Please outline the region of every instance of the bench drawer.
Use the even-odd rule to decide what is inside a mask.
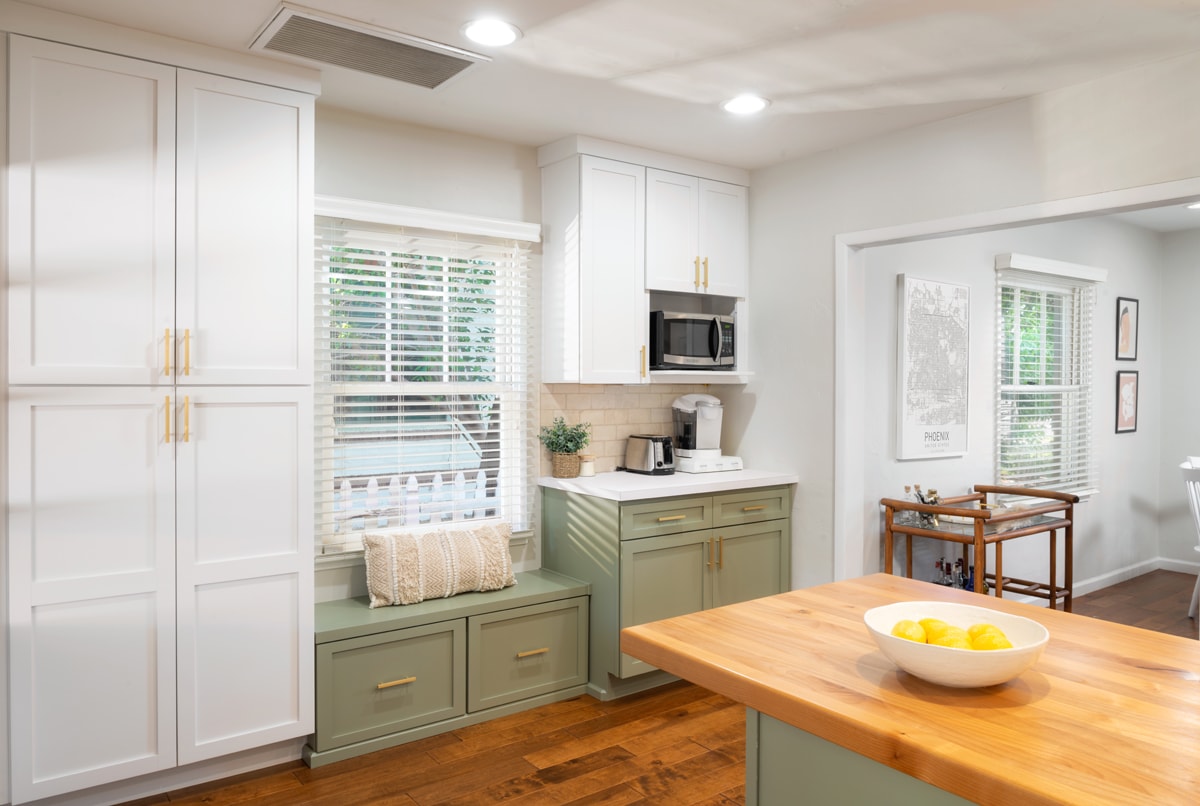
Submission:
[[[468,624],[468,649],[470,668],[468,691],[468,710],[473,712],[586,683],[588,675],[587,659],[588,639],[588,597],[584,596],[471,617]]]
[[[454,620],[321,644],[316,647],[318,685],[315,750],[322,751],[465,714],[466,703],[465,690],[466,662],[465,619]]]

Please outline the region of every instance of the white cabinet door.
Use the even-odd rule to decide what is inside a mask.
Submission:
[[[647,169],[646,240],[646,289],[688,293],[700,293],[702,289],[701,257],[697,245],[697,223],[699,219],[699,180],[695,177],[654,169]]]
[[[313,620],[312,460],[310,450],[312,429],[311,392],[308,388],[205,388],[179,389],[180,423],[177,451],[178,497],[179,761],[184,764],[313,732]]]
[[[11,768],[13,801],[23,802],[172,767],[175,763],[175,529],[173,439],[175,423],[166,419],[173,403],[162,391],[149,388],[26,387],[9,389],[9,550],[8,563],[11,711]]]
[[[649,325],[647,297],[644,284],[645,167],[585,155],[580,161],[580,269],[579,273],[580,383],[636,384],[648,382],[646,351]]]
[[[313,98],[306,94],[221,77],[180,70],[179,74],[177,251],[179,384],[311,384],[313,327],[310,300],[312,284]]]
[[[722,296],[743,298],[747,296],[748,256],[748,208],[747,187],[709,180],[699,180],[699,208],[698,249],[702,262],[702,279],[706,293]]]
[[[647,169],[646,250],[646,289],[659,291],[708,294],[729,297],[746,297],[748,267],[748,212],[747,189],[742,186],[655,169]]]
[[[14,35],[10,40],[9,94],[10,150],[7,199],[9,295],[9,382],[16,384],[169,384],[174,308],[174,214],[175,70],[161,65]]]

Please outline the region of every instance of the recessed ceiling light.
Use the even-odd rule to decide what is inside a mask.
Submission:
[[[733,114],[744,115],[756,114],[766,108],[769,104],[768,100],[759,96],[751,94],[743,94],[721,104],[724,110]]]
[[[509,45],[521,36],[520,30],[511,24],[495,18],[486,18],[473,21],[464,26],[463,31],[466,36],[474,42],[481,45],[497,47]]]
[[[1192,210],[1200,210],[1200,202],[1196,202],[1187,205],[1186,208]]]

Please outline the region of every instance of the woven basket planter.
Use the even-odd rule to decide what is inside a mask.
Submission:
[[[552,477],[557,478],[575,478],[579,476],[580,466],[581,461],[579,454],[575,453],[570,454],[564,453],[552,453]]]

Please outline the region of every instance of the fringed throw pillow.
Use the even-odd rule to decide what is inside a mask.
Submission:
[[[462,592],[495,590],[516,584],[509,547],[512,526],[504,521],[465,528],[457,527],[440,528],[421,533],[365,534],[364,539],[367,579],[371,608],[416,603],[426,599],[448,597]]]

